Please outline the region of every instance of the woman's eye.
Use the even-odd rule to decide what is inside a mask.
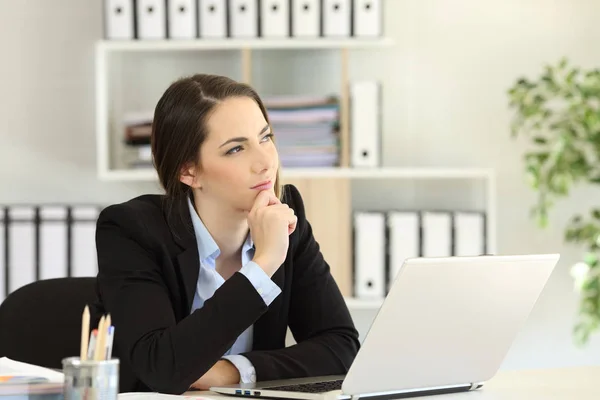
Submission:
[[[232,154],[236,153],[243,148],[241,146],[237,146],[229,150],[226,154]]]
[[[271,133],[268,134],[264,136],[262,141],[270,140],[274,135]]]

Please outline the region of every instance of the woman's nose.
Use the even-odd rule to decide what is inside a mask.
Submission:
[[[256,151],[253,159],[252,166],[252,171],[255,173],[261,173],[267,170],[271,167],[272,161],[272,156],[270,152],[266,149],[259,147]]]

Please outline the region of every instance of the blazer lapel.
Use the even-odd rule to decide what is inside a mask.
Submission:
[[[189,211],[185,201],[181,201],[177,207],[173,207],[172,211],[166,217],[169,222],[171,229],[173,239],[182,251],[177,256],[179,266],[185,289],[185,302],[186,308],[185,313],[189,315],[193,301],[198,279],[200,266],[197,244]]]

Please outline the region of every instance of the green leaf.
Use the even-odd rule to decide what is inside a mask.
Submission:
[[[584,262],[590,266],[593,267],[597,265],[598,261],[598,257],[596,254],[592,253],[587,253],[584,258]]]
[[[547,139],[543,137],[538,136],[533,139],[535,143],[544,145],[547,144]]]
[[[559,69],[563,69],[567,67],[568,61],[566,57],[562,57],[559,62],[558,67]]]

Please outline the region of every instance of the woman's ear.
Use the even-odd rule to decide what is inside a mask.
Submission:
[[[183,166],[180,171],[179,180],[186,185],[192,188],[200,188],[201,186],[198,177],[198,170],[192,162]]]

